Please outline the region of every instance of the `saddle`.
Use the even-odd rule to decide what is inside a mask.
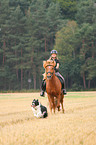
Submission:
[[[61,83],[62,87],[63,90],[64,87],[64,83],[63,79],[59,76],[55,74],[57,76]]]

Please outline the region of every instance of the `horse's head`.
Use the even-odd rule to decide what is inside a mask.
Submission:
[[[48,61],[43,61],[43,67],[44,67],[46,71],[47,79],[51,79],[51,78],[53,75],[55,71],[54,72],[54,68],[56,64],[56,62],[52,60],[46,60]]]

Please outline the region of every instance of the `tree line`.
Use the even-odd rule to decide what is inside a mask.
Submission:
[[[43,61],[49,58],[51,49],[56,49],[58,52],[58,56],[60,60],[60,73],[64,76],[66,83],[66,87],[69,89],[77,90],[91,88],[96,88],[96,27],[96,1],[94,0],[49,0],[0,0],[0,90],[9,90],[34,89],[40,89],[42,78],[42,73],[44,73],[43,64],[42,66]]]

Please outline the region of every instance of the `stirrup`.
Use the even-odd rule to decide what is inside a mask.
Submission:
[[[44,91],[43,90],[40,94],[40,96],[45,97],[44,95]]]
[[[67,94],[66,89],[63,89],[63,94],[66,95]]]

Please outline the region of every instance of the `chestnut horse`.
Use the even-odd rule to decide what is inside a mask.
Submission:
[[[46,60],[48,61],[43,61],[43,67],[45,68],[46,76],[46,90],[48,97],[50,110],[52,114],[52,108],[55,114],[56,102],[57,99],[57,106],[59,112],[60,110],[60,102],[62,106],[62,111],[64,114],[63,100],[64,96],[62,91],[61,93],[61,90],[62,86],[60,81],[56,75],[55,77],[55,72],[54,68],[56,64],[56,62],[52,60]]]

